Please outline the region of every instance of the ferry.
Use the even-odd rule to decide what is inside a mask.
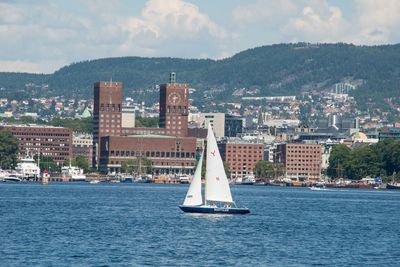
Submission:
[[[71,166],[65,166],[61,168],[61,171],[62,177],[67,178],[68,178],[72,181],[86,181],[86,176],[83,172],[83,169],[79,168],[80,167],[73,166],[69,165]]]
[[[20,176],[20,178],[29,180],[30,179],[36,179],[40,177],[40,169],[38,165],[34,160],[32,156],[27,153],[25,157],[18,162],[16,168],[15,167],[16,175],[16,176]]]

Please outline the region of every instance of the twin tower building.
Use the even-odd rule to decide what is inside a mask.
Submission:
[[[187,84],[176,83],[175,73],[171,73],[169,84],[160,84],[159,115],[159,128],[128,127],[121,122],[130,118],[124,118],[122,107],[123,88],[121,82],[98,82],[94,84],[94,104],[93,119],[94,123],[93,136],[93,166],[98,168],[103,173],[113,172],[117,173],[121,171],[122,162],[144,156],[152,161],[152,170],[154,174],[188,174],[193,172],[196,160],[196,137],[188,137],[188,123],[189,89]]]

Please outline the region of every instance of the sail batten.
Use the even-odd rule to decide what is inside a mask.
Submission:
[[[203,204],[203,201],[201,189],[201,176],[202,168],[203,154],[202,154],[196,168],[192,181],[190,185],[183,204],[184,206],[199,205]]]
[[[207,205],[207,202],[223,202],[232,203],[233,201],[230,189],[229,184],[224,168],[223,163],[211,125],[208,125],[207,146],[206,165],[206,173],[205,202]]]

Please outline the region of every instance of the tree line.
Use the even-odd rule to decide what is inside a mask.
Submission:
[[[332,178],[346,178],[354,180],[358,180],[367,176],[374,177],[380,177],[386,179],[391,179],[393,176],[399,179],[400,169],[400,142],[393,139],[386,139],[384,140],[372,145],[358,147],[353,149],[348,148],[346,145],[342,144],[335,145],[332,149],[329,159],[329,166],[327,170],[327,175]]]

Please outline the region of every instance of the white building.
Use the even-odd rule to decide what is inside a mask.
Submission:
[[[123,105],[122,110],[121,127],[126,128],[134,128],[135,126],[135,107],[131,106],[124,106]]]
[[[190,113],[189,116],[189,123],[193,123],[197,125],[198,127],[203,128],[207,128],[207,127],[209,123],[212,127],[214,131],[216,138],[220,138],[224,137],[225,133],[225,114],[223,113]]]

